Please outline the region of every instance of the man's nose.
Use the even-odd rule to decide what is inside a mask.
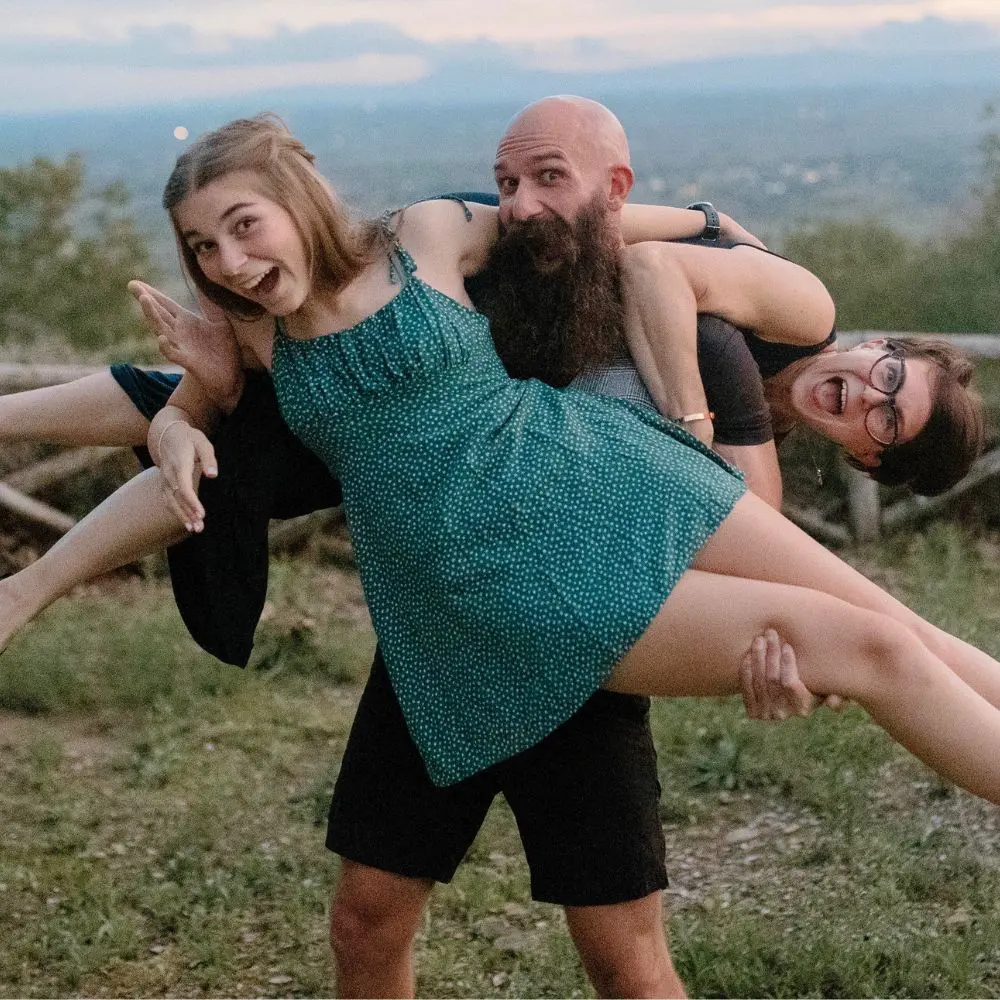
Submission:
[[[529,185],[520,185],[511,197],[507,199],[507,214],[511,221],[526,221],[542,214],[543,207],[536,194]]]

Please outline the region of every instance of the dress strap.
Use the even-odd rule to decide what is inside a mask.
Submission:
[[[385,211],[378,222],[389,246],[389,279],[392,284],[405,285],[407,281],[417,270],[417,266],[412,256],[399,240],[395,225],[404,209]]]

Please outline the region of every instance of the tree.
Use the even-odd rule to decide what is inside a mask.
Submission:
[[[981,143],[986,183],[975,191],[979,198],[978,212],[961,229],[924,244],[911,241],[877,220],[845,223],[829,222],[791,235],[786,242],[788,255],[824,279],[838,305],[838,325],[842,328],[941,332],[1000,332],[1000,133],[990,132]],[[992,108],[986,108],[986,118],[995,117]]]
[[[30,165],[0,170],[0,342],[32,342],[41,335],[53,334],[64,338],[78,348],[91,351],[137,337],[141,327],[127,296],[126,282],[133,277],[152,278],[148,249],[129,212],[129,199],[123,183],[117,182],[96,193],[85,193],[83,161],[72,154],[61,164],[37,157]]]

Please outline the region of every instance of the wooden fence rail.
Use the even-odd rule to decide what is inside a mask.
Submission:
[[[874,540],[882,530],[892,530],[919,522],[947,509],[955,499],[1000,473],[1000,448],[981,456],[965,479],[946,494],[933,498],[912,497],[882,509],[876,483],[844,464],[843,472],[848,484],[848,526],[825,520],[816,512],[785,505],[784,512],[792,520],[823,542],[840,545],[856,540]],[[113,448],[86,447],[70,450],[8,475],[0,484],[0,508],[61,534],[76,523],[73,518],[34,497],[50,486],[92,469],[121,450]],[[0,364],[0,394],[56,385],[105,369],[97,366],[14,364]],[[904,336],[920,338],[941,337],[978,359],[1000,359],[1000,336],[989,334],[965,334],[889,333],[881,331],[849,331],[838,334],[842,347],[847,348],[868,340]],[[314,531],[335,521],[339,515],[317,515],[276,526],[272,533],[272,547],[289,547]],[[162,366],[166,370],[180,371],[172,366]]]

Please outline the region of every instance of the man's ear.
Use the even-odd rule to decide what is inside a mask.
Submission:
[[[617,164],[610,169],[609,182],[609,195],[608,202],[609,210],[614,211],[620,210],[624,204],[632,188],[634,181],[634,174],[630,167],[624,164]]]

